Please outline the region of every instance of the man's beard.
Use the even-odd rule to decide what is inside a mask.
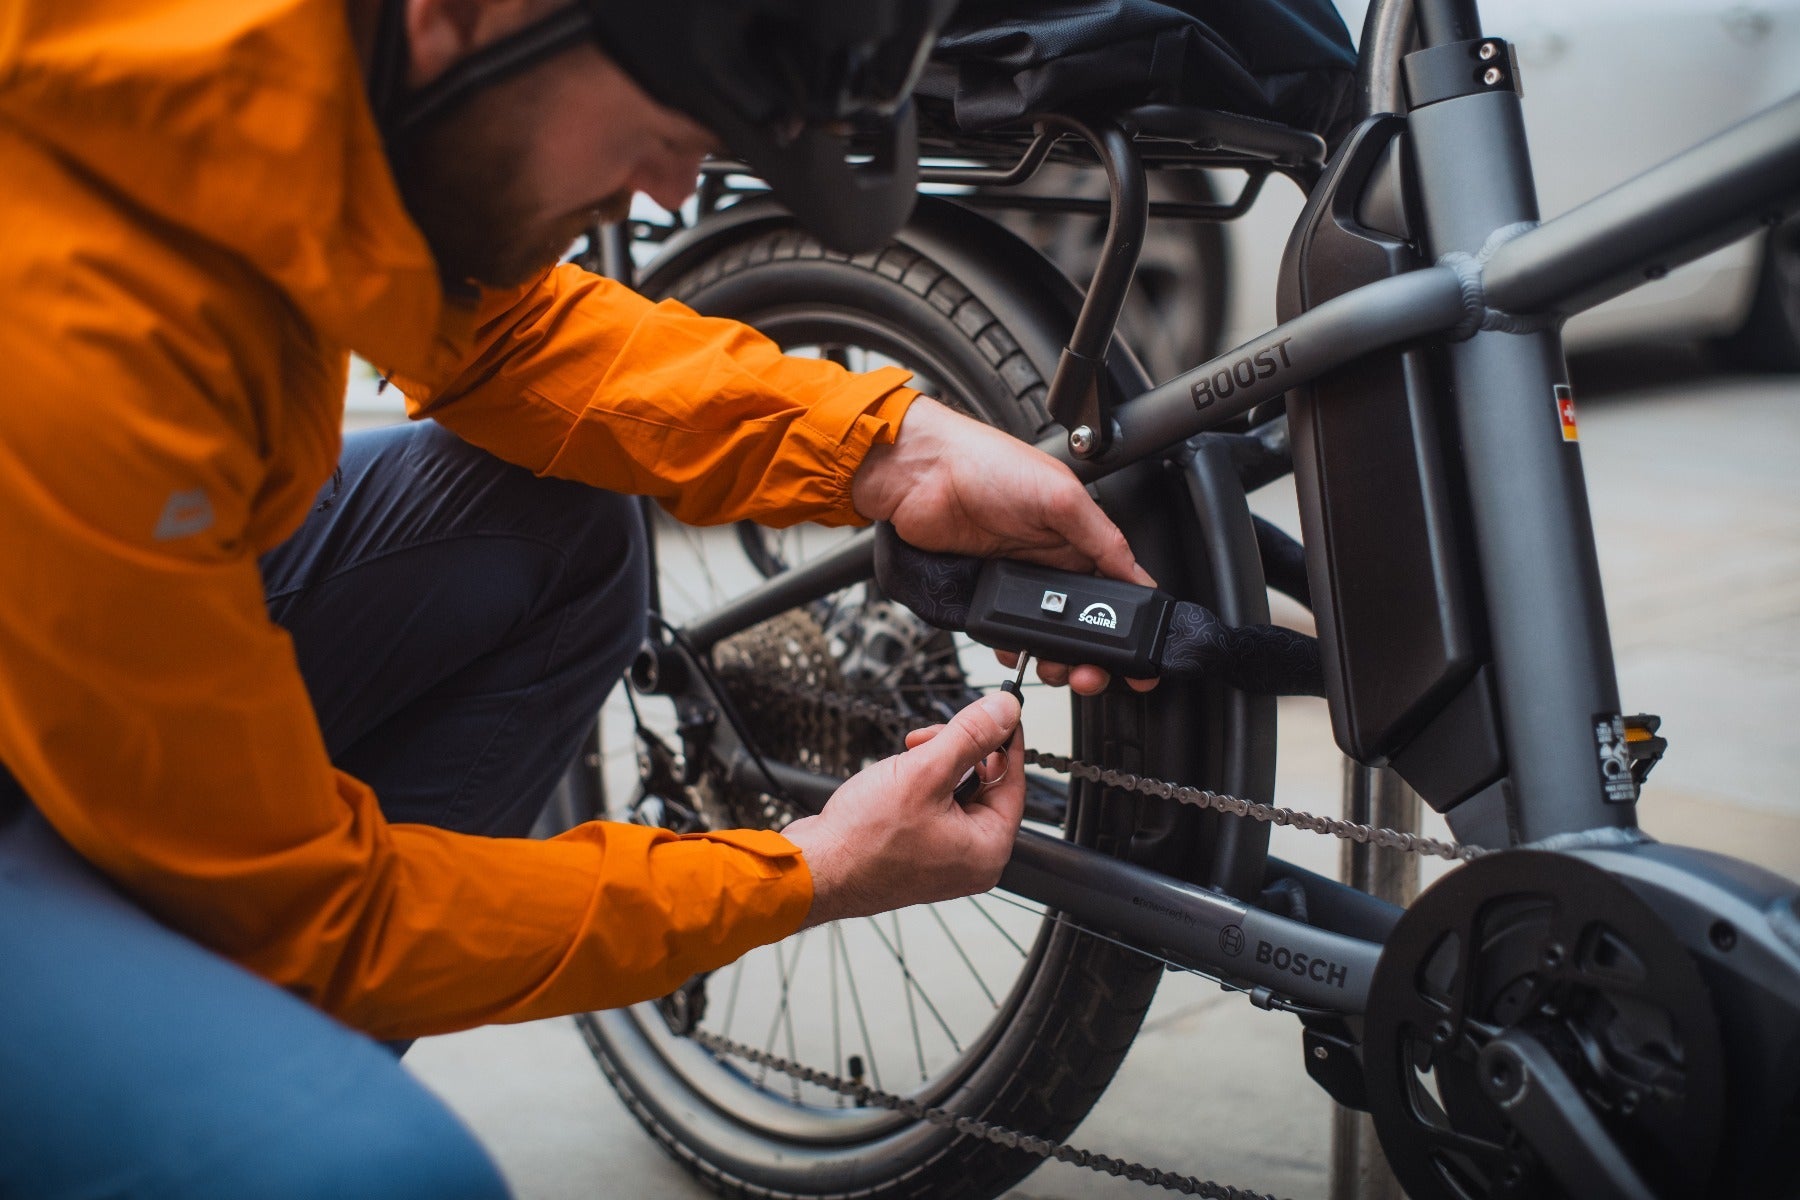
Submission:
[[[596,223],[621,220],[628,214],[630,193],[618,192],[584,209],[547,219],[534,215],[537,206],[525,168],[527,132],[519,129],[516,116],[509,120],[497,96],[475,95],[413,135],[390,157],[404,203],[426,239],[446,289],[456,290],[473,283],[504,289],[528,282],[562,258],[575,240]]]

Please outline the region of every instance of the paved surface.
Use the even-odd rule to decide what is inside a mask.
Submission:
[[[1583,453],[1592,491],[1626,710],[1660,712],[1673,745],[1645,794],[1642,822],[1656,836],[1731,852],[1800,878],[1800,739],[1792,726],[1800,695],[1800,382],[1699,375],[1691,358],[1633,353],[1578,370]],[[1114,1085],[1072,1140],[1111,1153],[1300,1198],[1325,1196],[1330,1102],[1305,1078],[1294,1020],[1255,1011],[1194,977],[1170,976]],[[430,1039],[417,1044],[406,1063],[478,1130],[523,1198],[705,1196],[644,1137],[605,1085],[570,1021],[553,1021]],[[1320,703],[1290,700],[1283,709],[1280,797],[1283,803],[1330,811],[1335,805],[1340,765]],[[1008,1194],[1016,1200],[1150,1195],[1137,1187],[1051,1163]],[[1310,835],[1277,829],[1275,853],[1323,870],[1334,868],[1336,845]],[[1292,512],[1291,496],[1267,495],[1258,504],[1277,519]]]

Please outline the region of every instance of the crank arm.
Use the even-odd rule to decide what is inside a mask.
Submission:
[[[1536,1037],[1516,1026],[1496,1036],[1481,1051],[1476,1066],[1481,1087],[1549,1169],[1568,1195],[1601,1200],[1655,1200],[1655,1196],[1550,1052]]]

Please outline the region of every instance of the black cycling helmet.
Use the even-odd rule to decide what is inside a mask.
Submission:
[[[856,253],[877,246],[902,225],[912,210],[917,176],[916,126],[909,95],[940,28],[958,0],[581,0],[468,57],[423,90],[402,94],[393,71],[378,69],[371,96],[391,144],[471,92],[589,36],[654,99],[704,125],[768,184],[809,230],[834,249]],[[389,0],[383,59],[405,61],[400,0]],[[852,163],[849,158],[852,134],[871,159]]]

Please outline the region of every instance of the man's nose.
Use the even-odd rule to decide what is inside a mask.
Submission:
[[[675,211],[694,193],[700,161],[700,155],[682,155],[641,169],[633,181],[633,190],[642,192],[666,210]]]

